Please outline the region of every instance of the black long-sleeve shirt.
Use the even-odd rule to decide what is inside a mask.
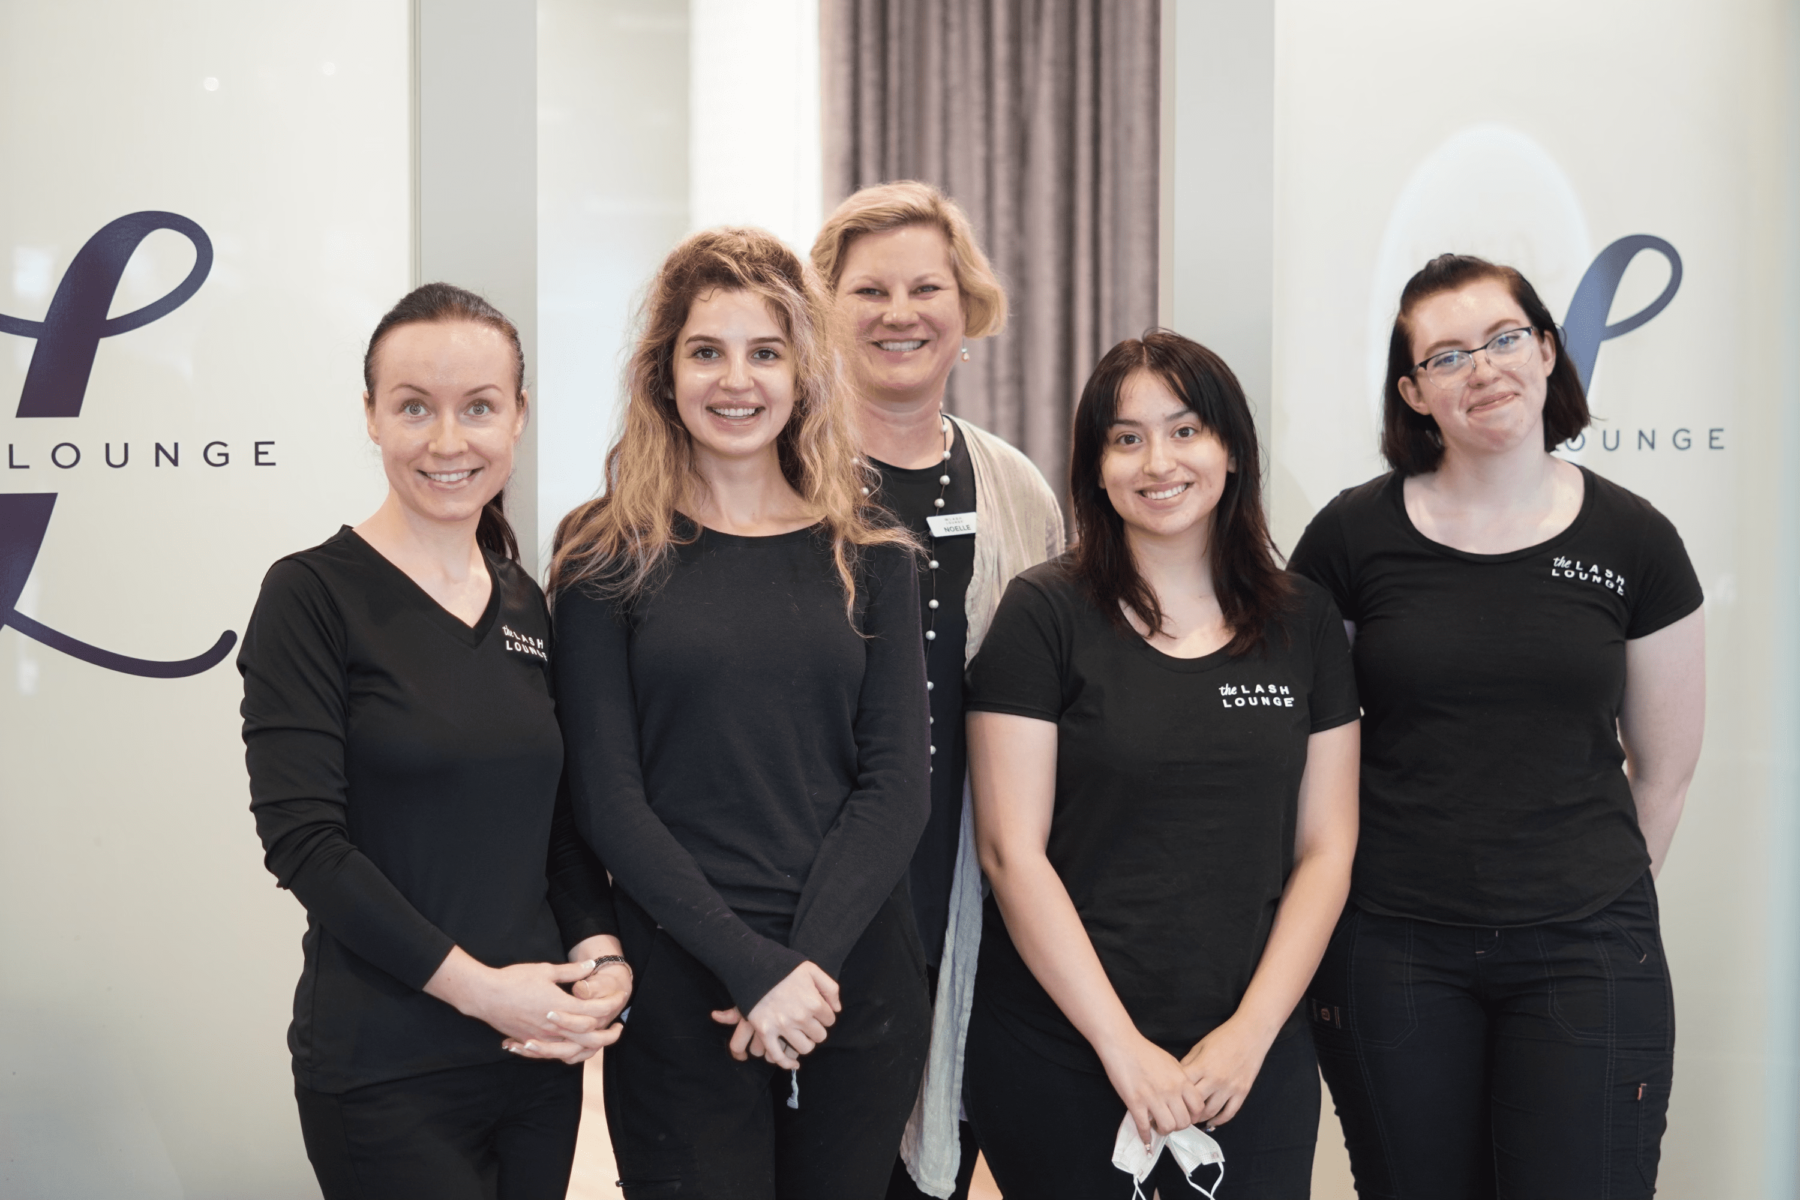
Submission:
[[[770,537],[739,537],[706,530],[678,551],[656,589],[629,606],[573,588],[557,597],[558,700],[576,821],[622,891],[719,977],[743,1012],[806,959],[834,976],[871,919],[900,883],[929,813],[927,710],[913,555],[892,545],[862,551],[853,629],[826,536],[817,527]]]
[[[540,590],[514,563],[487,559],[494,584],[486,610],[472,628],[452,615],[347,527],[323,545],[277,561],[266,577],[237,662],[246,686],[242,710],[253,809],[268,869],[308,910],[303,966],[289,1038],[297,1079],[324,1092],[502,1058],[499,1033],[421,991],[455,944],[489,966],[564,959],[568,948],[595,934],[615,932],[609,884],[574,828],[567,793],[558,793],[563,749],[551,695],[549,619]]]

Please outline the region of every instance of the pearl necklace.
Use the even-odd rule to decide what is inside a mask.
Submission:
[[[928,556],[927,566],[931,581],[931,594],[927,601],[927,624],[924,632],[926,673],[928,693],[936,688],[929,676],[932,650],[937,636],[935,625],[940,603],[938,596],[938,575],[940,564],[937,553],[937,538],[927,522]],[[944,439],[944,447],[941,454],[942,472],[938,477],[939,495],[933,502],[934,514],[941,514],[946,504],[947,489],[950,484],[949,463],[952,457],[952,432],[949,420],[940,414],[940,430]],[[936,747],[932,743],[929,753],[935,757]],[[866,497],[871,489],[865,486],[861,490]],[[928,717],[928,723],[935,725],[935,718]]]

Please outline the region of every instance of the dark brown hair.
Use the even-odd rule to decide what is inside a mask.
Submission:
[[[1531,284],[1515,269],[1472,256],[1443,254],[1432,259],[1405,284],[1391,335],[1385,384],[1382,453],[1392,467],[1403,476],[1436,471],[1445,449],[1436,420],[1409,407],[1399,391],[1399,379],[1412,376],[1416,368],[1410,341],[1410,318],[1417,306],[1428,298],[1488,279],[1503,282],[1536,332],[1550,336],[1556,357],[1547,385],[1543,419],[1546,452],[1584,430],[1591,418],[1576,366],[1566,351],[1560,329]]]
[[[511,345],[515,364],[513,384],[515,400],[524,406],[524,358],[518,330],[511,321],[479,295],[445,282],[425,283],[406,295],[381,319],[370,338],[364,358],[365,405],[373,405],[375,389],[374,362],[379,345],[391,331],[404,325],[466,321],[486,326],[500,333]],[[483,507],[475,533],[480,548],[499,557],[518,562],[519,552],[516,536],[504,512],[504,487]]]
[[[1108,618],[1124,630],[1130,628],[1120,604],[1130,607],[1153,633],[1162,632],[1165,616],[1153,591],[1141,576],[1126,540],[1123,521],[1101,486],[1101,467],[1125,382],[1142,371],[1160,377],[1222,444],[1237,468],[1229,474],[1214,514],[1207,550],[1214,588],[1224,619],[1234,635],[1226,650],[1236,657],[1260,645],[1268,621],[1289,604],[1293,588],[1276,559],[1262,503],[1260,455],[1254,420],[1239,382],[1222,359],[1200,344],[1166,329],[1151,329],[1141,338],[1121,341],[1100,360],[1084,388],[1074,418],[1070,471],[1071,501],[1079,538],[1073,549],[1073,572]]]

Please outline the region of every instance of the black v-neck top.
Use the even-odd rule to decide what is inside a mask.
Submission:
[[[900,889],[929,810],[927,708],[913,554],[892,544],[862,549],[852,623],[827,538],[817,526],[781,535],[748,538],[700,528],[695,541],[678,546],[657,588],[630,604],[576,586],[557,595],[556,618],[561,663],[556,681],[577,821],[624,894],[717,976],[743,1012],[807,959],[834,977],[876,913]]]
[[[1353,880],[1352,900],[1373,912],[1461,925],[1504,927],[1578,919],[1602,908],[1643,875],[1649,864],[1616,728],[1626,683],[1627,644],[1698,610],[1703,591],[1675,527],[1646,501],[1583,467],[1584,502],[1568,528],[1542,543],[1505,554],[1470,554],[1430,540],[1414,526],[1405,508],[1404,478],[1393,472],[1343,492],[1318,512],[1296,546],[1290,565],[1325,586],[1356,631],[1354,662],[1365,715],[1361,767],[1361,831]]]
[[[346,526],[327,543],[277,561],[265,579],[237,661],[246,685],[242,710],[253,811],[269,870],[308,910],[303,966],[289,1038],[298,1082],[323,1093],[506,1057],[499,1032],[420,991],[455,944],[488,966],[564,959],[568,949],[591,935],[615,931],[608,880],[575,831],[567,796],[559,793],[563,748],[552,699],[550,623],[541,592],[516,564],[487,556],[493,587],[485,610],[473,627],[462,622]]]

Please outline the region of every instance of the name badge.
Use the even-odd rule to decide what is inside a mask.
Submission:
[[[933,536],[939,538],[976,534],[977,514],[973,511],[963,513],[931,515],[927,517],[928,526]]]

